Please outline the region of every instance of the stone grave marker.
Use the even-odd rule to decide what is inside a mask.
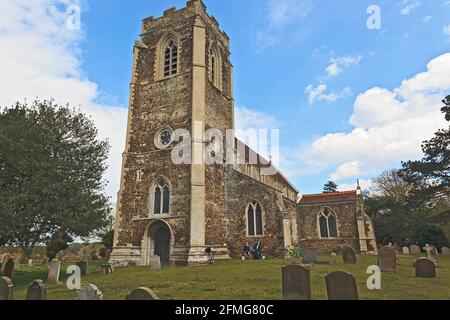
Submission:
[[[6,277],[0,277],[0,301],[5,300],[14,300],[14,287],[12,282],[10,278]]]
[[[86,261],[80,261],[75,264],[80,268],[81,276],[83,276],[87,275],[88,271],[88,262]]]
[[[0,259],[0,272],[4,273],[4,272],[6,265],[7,261],[9,260],[10,256],[8,253],[5,253]]]
[[[379,250],[378,257],[378,264],[382,272],[396,272],[397,264],[397,260],[396,253],[394,249],[388,246],[384,246]]]
[[[21,271],[21,258],[20,256],[16,256],[15,261],[14,259],[15,265],[15,270],[20,271]]]
[[[50,261],[48,269],[49,269],[48,274],[48,283],[57,285],[59,282],[60,270],[61,266],[61,262],[59,261]]]
[[[410,250],[410,254],[417,255],[421,253],[421,250],[419,246],[415,245],[411,245],[409,248]]]
[[[46,287],[43,281],[41,280],[36,280],[28,287],[26,295],[26,300],[46,300],[46,296],[47,292]]]
[[[161,270],[161,266],[160,257],[155,255],[150,258],[150,269],[154,271],[159,271]]]
[[[404,255],[409,255],[410,253],[410,249],[407,247],[403,247],[402,252]]]
[[[291,265],[289,266],[282,267],[282,292],[284,300],[312,300],[311,292],[310,275],[310,270],[302,266],[298,265]]]
[[[450,255],[450,248],[446,247],[443,247],[441,250],[442,255]]]
[[[437,256],[438,254],[436,248],[433,246],[431,246],[427,244],[424,249],[427,253],[428,258],[432,259],[434,260]]]
[[[415,267],[416,277],[419,278],[435,278],[436,276],[436,265],[431,259],[423,257],[418,259],[417,259],[415,263]]]
[[[314,250],[308,249],[304,249],[302,261],[303,264],[313,264],[317,263],[317,252]]]
[[[357,259],[355,250],[351,247],[347,246],[342,249],[342,253],[343,259],[344,264],[357,264]]]
[[[33,260],[31,259],[28,260],[28,265],[29,267],[33,267]]]
[[[352,274],[341,271],[337,271],[327,274],[326,279],[327,292],[329,300],[359,300],[358,292],[355,278]]]
[[[159,299],[155,293],[150,289],[145,287],[141,287],[136,289],[135,289],[130,293],[126,296],[125,300],[138,300],[142,301],[147,300],[159,300]]]
[[[15,264],[13,259],[8,259],[8,260],[5,264],[5,266],[3,272],[5,276],[11,279],[14,272],[15,267],[14,266]]]
[[[103,294],[95,285],[91,284],[88,285],[80,289],[75,291],[75,300],[103,300]]]

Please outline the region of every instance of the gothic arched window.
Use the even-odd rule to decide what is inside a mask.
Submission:
[[[260,204],[256,201],[255,201],[251,203],[250,203],[247,208],[247,228],[248,236],[262,236],[263,234],[263,223],[262,208]]]
[[[209,61],[208,72],[209,79],[217,88],[221,89],[221,68],[222,66],[220,53],[215,45],[211,45],[211,46],[208,53],[208,59]]]
[[[176,74],[178,69],[178,47],[176,43],[173,39],[169,39],[169,40],[164,48],[164,73],[163,71],[164,77],[166,77]]]
[[[324,207],[319,214],[318,219],[319,226],[320,232],[320,237],[323,238],[338,238],[337,221],[336,215],[330,208]]]
[[[170,193],[171,193],[169,184],[167,183],[165,179],[161,178],[155,183],[152,193],[153,197],[153,203],[152,212],[154,215],[163,214],[170,214]]]

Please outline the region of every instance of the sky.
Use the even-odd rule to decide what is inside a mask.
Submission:
[[[352,0],[330,1],[304,0],[205,0],[208,12],[216,18],[231,40],[237,128],[280,129],[280,169],[303,194],[321,192],[324,183],[332,179],[344,190],[355,187],[356,179],[360,179],[363,187],[370,187],[370,180],[387,169],[400,167],[401,161],[421,159],[421,142],[432,137],[437,130],[448,126],[440,112],[442,98],[450,93],[450,0]],[[184,6],[186,1],[172,0],[1,0],[0,5],[0,106],[7,106],[24,99],[53,98],[60,103],[70,103],[91,116],[98,127],[100,138],[108,138],[112,146],[106,178],[109,182],[106,191],[114,203],[119,188],[121,157],[124,147],[133,45],[140,35],[141,20],[149,16],[160,17],[165,9]]]

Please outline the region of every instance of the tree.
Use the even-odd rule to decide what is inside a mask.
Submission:
[[[417,244],[422,247],[427,244],[431,244],[437,247],[437,248],[441,248],[449,245],[449,241],[445,234],[441,228],[430,224],[426,224],[415,230],[414,239]]]
[[[332,193],[337,191],[338,187],[339,186],[332,181],[328,181],[324,186],[323,191],[323,193]]]
[[[73,240],[66,232],[62,230],[57,230],[52,236],[52,237],[46,245],[46,253],[49,260],[50,261],[54,259],[61,250],[64,250],[68,248],[70,242],[73,242]]]
[[[111,250],[113,247],[114,235],[114,231],[115,230],[111,229],[101,234],[102,243],[104,247],[108,250]]]
[[[110,214],[111,210],[108,197],[104,195],[105,181],[101,178],[107,168],[106,161],[109,150],[109,142],[97,140],[98,133],[92,121],[83,114],[67,106],[56,105],[53,101],[33,101],[31,106],[25,103],[6,108],[0,114],[0,239],[6,239],[6,244],[21,247],[25,256],[30,256],[33,249],[37,244],[47,243],[56,233],[61,231],[72,237],[88,237],[110,224]]]

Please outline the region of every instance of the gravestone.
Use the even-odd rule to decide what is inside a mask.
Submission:
[[[158,256],[153,256],[150,258],[150,262],[149,265],[151,270],[155,271],[159,271],[161,270],[161,266],[160,257]]]
[[[344,264],[357,264],[357,259],[355,250],[352,248],[347,246],[342,249],[342,253]]]
[[[51,261],[48,266],[48,283],[57,285],[59,282],[60,271],[61,265],[60,261]]]
[[[125,300],[138,300],[142,301],[147,300],[159,300],[159,299],[155,293],[150,289],[145,287],[141,287],[141,288],[134,289],[133,291],[126,296]]]
[[[328,296],[328,300],[359,300],[358,292],[355,278],[352,274],[341,271],[336,271],[331,273],[327,274],[326,279],[327,292]]]
[[[17,256],[14,261],[15,263],[15,270],[20,271],[21,271],[21,267],[20,263],[21,261],[21,257],[19,256]]]
[[[421,250],[419,246],[415,245],[411,245],[409,249],[410,249],[410,254],[417,255],[421,253]]]
[[[3,254],[3,255],[0,260],[0,272],[4,273],[4,272],[6,265],[7,261],[9,260],[10,256],[8,253],[7,253]]]
[[[26,295],[26,300],[46,300],[46,296],[47,292],[46,287],[43,281],[41,280],[36,280],[28,287]]]
[[[421,278],[435,278],[436,276],[436,266],[434,262],[428,258],[419,258],[415,263],[415,267],[416,277]]]
[[[447,247],[443,247],[441,250],[442,255],[450,255],[450,249]]]
[[[384,246],[379,250],[378,257],[378,264],[382,272],[395,272],[397,267],[397,260],[396,253],[394,249],[388,246]]]
[[[80,289],[75,291],[75,300],[103,300],[103,295],[101,291],[94,285],[90,284]]]
[[[437,250],[434,246],[431,246],[427,244],[424,249],[427,253],[428,258],[433,259],[435,259],[437,256],[438,255]]]
[[[298,265],[289,265],[291,266],[282,267],[282,292],[284,300],[311,300],[310,270],[302,266]]]
[[[110,264],[102,264],[101,267],[104,274],[107,275],[114,273],[114,269],[112,265]]]
[[[15,264],[13,259],[9,259],[5,264],[5,266],[3,272],[5,276],[11,279],[14,271],[14,266]]]
[[[404,255],[409,255],[410,253],[410,249],[407,247],[403,247],[402,252]]]
[[[5,300],[14,300],[14,287],[12,282],[10,278],[6,277],[1,277],[0,280],[0,301]]]
[[[29,267],[33,267],[33,260],[31,259],[28,260],[28,265]]]
[[[83,276],[87,275],[88,263],[87,261],[80,261],[75,264],[80,268],[81,276]]]
[[[317,254],[315,250],[307,249],[305,249],[303,253],[302,263],[305,264],[313,264],[317,263]]]

